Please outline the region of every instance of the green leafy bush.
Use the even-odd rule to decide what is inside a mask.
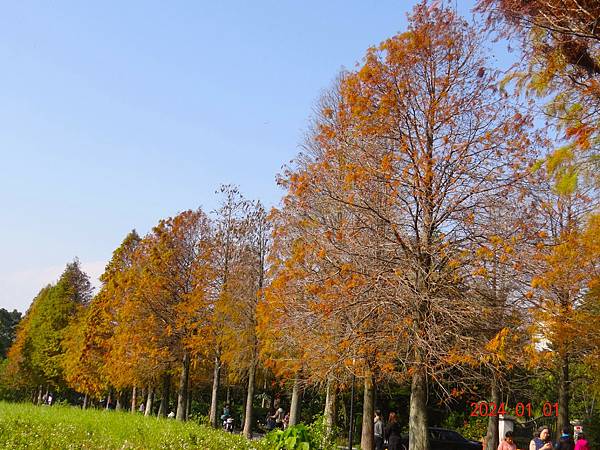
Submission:
[[[303,424],[298,424],[283,431],[278,429],[271,431],[265,438],[263,443],[268,449],[275,450],[312,450],[321,448],[319,443],[315,440],[310,431],[310,428]]]
[[[340,435],[340,431],[338,427],[334,427],[334,429],[328,431],[326,425],[324,414],[318,414],[313,417],[313,421],[308,427],[311,435],[314,441],[319,443],[319,448],[323,450],[332,450],[337,449],[336,439]]]
[[[486,435],[488,423],[488,419],[485,417],[466,417],[465,413],[461,411],[462,412],[451,412],[446,418],[442,424],[442,427],[456,430],[458,432],[466,438],[471,440],[480,441],[481,438]]]

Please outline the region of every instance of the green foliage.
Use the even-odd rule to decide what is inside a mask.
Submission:
[[[68,264],[56,285],[44,287],[34,300],[18,328],[14,344],[9,353],[9,361],[7,373],[12,379],[8,384],[33,387],[39,384],[50,384],[55,388],[59,388],[65,385],[63,374],[63,361],[64,355],[63,342],[68,325],[77,315],[77,311],[87,305],[91,298],[92,289],[87,275],[81,270],[79,262],[76,258],[72,263]]]
[[[561,194],[569,194],[573,193],[577,189],[578,179],[578,171],[572,168],[570,168],[562,172],[556,183],[556,187],[557,191]]]
[[[464,411],[452,411],[446,418],[442,424],[442,427],[456,430],[458,432],[466,438],[472,440],[478,441],[487,434],[488,419],[485,417],[467,417]]]
[[[322,448],[319,442],[311,432],[310,428],[303,424],[298,424],[283,431],[278,429],[271,431],[265,438],[265,443],[269,449],[276,450],[310,450]]]
[[[270,432],[261,443],[265,449],[274,450],[332,450],[337,448],[335,441],[339,431],[335,428],[331,433],[327,433],[324,416],[322,415],[316,415],[313,422],[309,425],[299,424],[284,430],[277,429]]]
[[[61,366],[62,350],[61,344],[63,337],[63,331],[76,311],[76,304],[69,298],[70,288],[66,283],[60,282],[49,290],[47,295],[41,298],[37,310],[37,315],[31,319],[31,326],[29,335],[32,351],[30,355],[32,365],[38,368],[45,379],[57,385],[61,384],[62,372]]]
[[[0,360],[0,401],[22,401],[31,397],[28,391],[24,389],[14,389],[10,384],[5,382],[5,373],[7,370],[8,360],[4,359],[5,360]]]
[[[598,448],[600,445],[600,412],[596,411],[593,415],[587,418],[583,421],[584,431],[587,439],[590,443],[592,448]]]
[[[267,449],[256,442],[251,442],[240,436],[234,435],[189,422],[184,423],[173,420],[150,418],[137,414],[122,412],[98,410],[82,410],[72,407],[37,407],[32,405],[0,403],[0,448],[23,449],[137,449],[161,449],[250,450]]]
[[[8,350],[15,338],[17,326],[21,319],[21,313],[16,310],[10,312],[3,308],[0,308],[0,359],[5,358]]]
[[[325,416],[322,414],[318,414],[313,417],[313,421],[308,427],[311,435],[314,441],[320,443],[320,447],[324,450],[332,450],[336,448],[336,440],[340,433],[339,428],[334,426],[333,430],[328,431],[326,425]]]

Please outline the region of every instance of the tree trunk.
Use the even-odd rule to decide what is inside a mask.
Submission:
[[[145,410],[144,415],[147,416],[151,416],[152,414],[153,402],[154,392],[154,388],[151,386],[148,387],[148,392],[146,402]]]
[[[176,419],[180,421],[184,421],[186,417],[188,394],[188,384],[190,361],[188,352],[186,351],[183,356],[180,380],[178,394],[177,408]]]
[[[424,371],[423,367],[417,366],[414,370],[412,377],[409,420],[409,450],[430,450],[427,423],[427,417],[426,413],[427,395],[426,391],[427,387],[426,375]]]
[[[121,391],[118,391],[116,395],[116,408],[114,408],[118,411],[122,410],[122,395]]]
[[[187,421],[191,415],[192,407],[192,399],[193,395],[192,394],[190,377],[188,374],[187,387],[187,393],[188,393],[187,397],[186,420]]]
[[[210,423],[214,428],[218,427],[217,423],[218,389],[219,391],[220,376],[221,364],[219,356],[215,356],[214,363],[213,381],[212,390],[210,411],[209,418]]]
[[[248,381],[244,421],[243,434],[247,439],[252,439],[253,408],[253,398],[254,398],[256,363],[254,356],[250,366],[248,377]]]
[[[570,427],[569,416],[570,384],[569,373],[569,355],[566,353],[560,357],[560,368],[558,392],[558,415],[556,435],[558,441],[564,427]]]
[[[293,426],[297,424],[298,420],[300,400],[300,375],[298,372],[295,377],[292,393],[290,409],[289,418],[289,426]]]
[[[361,450],[374,450],[374,394],[375,390],[373,381],[373,377],[370,371],[367,369],[364,380],[364,389],[363,412],[362,424],[361,445]]]
[[[263,408],[264,409],[266,405],[267,393],[267,373],[265,369],[264,373],[263,390],[263,394],[261,404],[261,408]]]
[[[170,388],[171,380],[170,375],[164,373],[163,377],[162,396],[158,414],[159,417],[166,417],[169,413],[168,409],[169,409],[170,392]]]
[[[110,409],[110,405],[112,401],[112,388],[109,388],[108,395],[107,393],[106,408],[104,409],[108,410]]]
[[[87,409],[88,405],[88,395],[87,392],[84,396],[83,402],[82,409]]]
[[[494,415],[489,417],[488,421],[488,425],[487,432],[485,439],[485,449],[495,449],[498,447],[500,438],[499,437],[499,419],[498,415]],[[491,394],[491,400],[494,404],[499,405],[501,401],[500,394],[495,377],[492,379]]]
[[[326,395],[324,415],[326,433],[326,437],[329,438],[332,434],[336,424],[336,407],[337,387],[333,381],[329,380],[326,387]]]
[[[40,385],[38,390],[37,399],[37,404],[38,406],[41,405],[43,396],[43,387],[44,386]]]
[[[135,385],[132,389],[131,408],[131,412],[134,413],[136,412],[137,406],[137,388]]]

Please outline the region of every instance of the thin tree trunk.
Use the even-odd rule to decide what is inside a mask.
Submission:
[[[37,398],[37,404],[38,406],[41,405],[43,397],[43,387],[41,384],[39,387]]]
[[[188,394],[187,401],[186,417],[186,421],[188,420],[191,415],[192,409],[192,400],[193,396],[192,394],[190,376],[188,376],[187,390]]]
[[[254,389],[256,366],[255,358],[253,355],[248,375],[248,381],[244,421],[243,434],[247,439],[252,439],[253,408]]]
[[[266,369],[264,375],[263,390],[263,394],[261,404],[261,408],[264,409],[266,405],[267,393],[267,376]]]
[[[487,435],[486,433],[485,441],[486,445],[485,446],[486,449],[496,449],[499,444],[499,419],[498,415],[494,415],[489,417],[488,422]],[[501,401],[500,396],[499,388],[498,388],[495,376],[492,380],[491,393],[491,400],[494,404],[499,405]]]
[[[298,419],[300,399],[300,375],[298,372],[295,377],[294,383],[292,391],[290,410],[289,419],[289,426],[293,426],[298,423]]]
[[[269,403],[269,411],[273,411],[275,408],[275,397],[276,393],[274,392],[273,391],[273,395],[271,395]]]
[[[414,371],[412,377],[409,420],[409,450],[430,450],[427,423],[427,417],[426,413],[427,395],[426,391],[427,387],[427,382],[425,373],[423,367],[417,366]]]
[[[109,388],[108,395],[107,393],[106,408],[104,409],[108,410],[110,409],[110,405],[112,400],[112,388]]]
[[[148,392],[146,402],[145,410],[144,415],[147,416],[151,416],[152,414],[153,403],[154,395],[154,388],[151,386],[148,387]]]
[[[363,415],[362,422],[361,445],[361,450],[373,450],[374,448],[374,386],[372,373],[367,369],[364,380]]]
[[[558,403],[559,407],[558,411],[557,430],[556,429],[557,440],[560,438],[563,428],[570,427],[569,414],[570,387],[569,370],[569,355],[566,353],[560,357],[560,368],[558,392]]]
[[[217,428],[217,412],[218,394],[220,379],[221,362],[219,356],[215,356],[214,363],[213,381],[212,390],[210,411],[209,418],[210,423],[212,427]]]
[[[163,377],[162,396],[158,414],[159,417],[165,417],[169,414],[168,410],[169,406],[170,394],[170,388],[171,380],[170,375],[166,374]]]
[[[121,391],[118,391],[116,395],[116,408],[114,408],[118,411],[122,410],[122,395]]]
[[[88,394],[86,393],[85,392],[83,402],[82,409],[87,409],[88,405]]]
[[[190,362],[188,352],[186,351],[183,356],[181,373],[178,393],[178,397],[176,419],[180,421],[184,421],[186,417],[188,394],[188,382]]]
[[[337,387],[333,381],[329,380],[326,387],[326,395],[324,415],[326,434],[328,439],[332,434],[336,424],[336,407],[337,391]]]
[[[137,388],[135,385],[132,389],[131,408],[131,412],[134,413],[136,412],[137,404]]]

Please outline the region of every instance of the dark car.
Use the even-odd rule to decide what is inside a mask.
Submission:
[[[478,442],[468,440],[455,431],[441,428],[429,427],[430,450],[482,450],[482,444]],[[402,444],[404,449],[408,450],[408,434],[402,437]]]

